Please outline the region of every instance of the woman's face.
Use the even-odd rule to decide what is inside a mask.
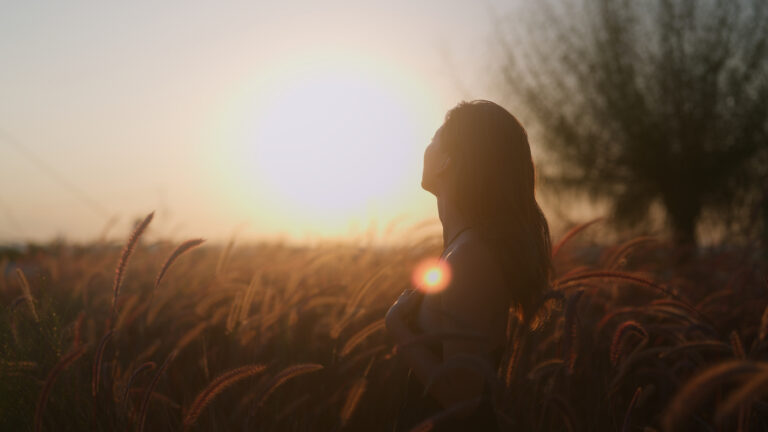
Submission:
[[[423,189],[436,195],[440,187],[441,183],[445,181],[444,174],[450,159],[445,151],[443,143],[440,138],[441,127],[435,133],[431,142],[425,150],[421,185]]]

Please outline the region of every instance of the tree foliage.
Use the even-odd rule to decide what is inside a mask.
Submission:
[[[664,207],[669,225],[678,243],[695,244],[696,225],[705,210],[719,218],[728,231],[743,233],[756,224],[758,213],[754,210],[762,205],[762,219],[768,215],[768,5],[764,0],[651,0],[647,1],[611,0],[585,0],[581,3],[540,1],[529,3],[512,17],[498,19],[496,33],[502,46],[502,84],[540,128],[544,149],[554,158],[551,168],[541,174],[546,183],[561,191],[584,191],[594,198],[607,198],[611,204],[612,220],[618,226],[632,226],[645,219],[653,202]]]

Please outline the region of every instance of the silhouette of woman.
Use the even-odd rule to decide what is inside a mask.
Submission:
[[[434,430],[494,431],[499,429],[487,378],[477,370],[484,369],[495,375],[507,344],[506,329],[510,307],[514,307],[523,315],[523,325],[527,325],[552,275],[550,234],[547,221],[536,201],[534,191],[534,168],[526,131],[516,118],[501,106],[486,100],[462,101],[446,113],[444,121],[425,150],[421,187],[436,196],[439,216],[442,224],[444,249],[440,259],[450,267],[451,280],[441,292],[427,293],[407,288],[388,311],[385,320],[387,329],[394,342],[400,344],[423,334],[436,336],[432,342],[407,344],[398,352],[410,370],[405,398],[396,426],[397,430],[407,430],[435,414],[451,412],[450,419],[439,423]],[[482,337],[473,339],[446,337],[451,333],[473,333]],[[455,365],[472,363],[474,367],[448,367],[448,363]],[[422,394],[430,381],[427,394]]]

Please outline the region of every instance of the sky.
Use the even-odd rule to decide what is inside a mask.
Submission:
[[[125,238],[133,221],[155,210],[150,236],[178,239],[199,237],[220,241],[234,235],[250,239],[278,238],[296,241],[358,236],[366,232],[383,233],[387,226],[402,230],[419,221],[437,221],[436,198],[420,188],[422,153],[449,108],[461,100],[481,98],[500,102],[489,73],[493,40],[490,11],[507,12],[508,1],[391,0],[387,2],[293,1],[233,2],[6,2],[0,18],[0,182],[0,242],[45,241],[55,237],[85,242],[102,236]]]

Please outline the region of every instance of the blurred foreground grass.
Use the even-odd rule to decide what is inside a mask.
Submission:
[[[406,246],[391,248],[328,246],[299,248],[278,244],[198,246],[177,257],[155,290],[158,273],[177,244],[139,242],[126,264],[113,322],[111,315],[115,271],[123,246],[99,243],[37,249],[0,260],[0,429],[10,431],[37,430],[141,430],[177,430],[186,426],[201,430],[392,430],[402,398],[406,374],[383,327],[382,317],[399,292],[410,284],[410,272],[421,258],[440,255],[439,238],[426,238]],[[641,237],[608,247],[581,246],[576,235],[555,255],[556,278],[532,330],[519,325],[515,309],[510,310],[508,347],[494,383],[498,384],[495,402],[500,421],[510,430],[656,430],[705,429],[719,424],[726,430],[768,430],[768,286],[764,264],[749,250],[708,253],[683,266],[670,265],[674,250],[659,238]]]

